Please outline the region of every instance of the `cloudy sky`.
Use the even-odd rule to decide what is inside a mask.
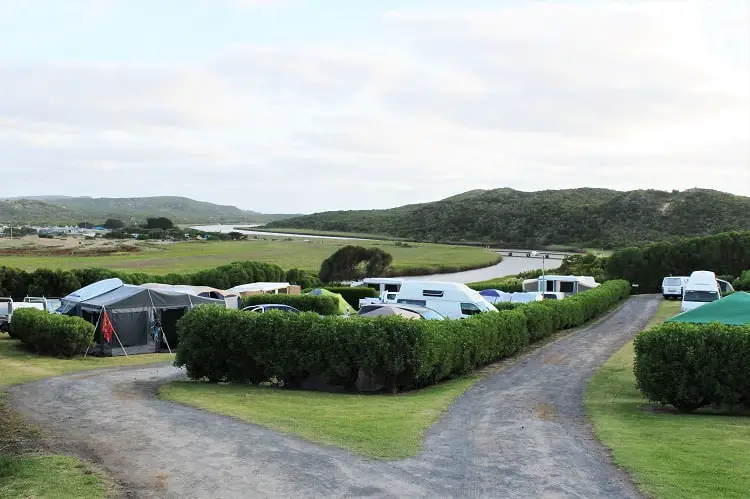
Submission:
[[[308,212],[332,209],[377,208],[437,199],[471,189],[509,187],[524,190],[586,186],[673,189],[706,187],[750,196],[750,17],[747,0],[591,1],[453,0],[0,0],[0,196],[55,194],[105,196],[180,195],[267,212]]]

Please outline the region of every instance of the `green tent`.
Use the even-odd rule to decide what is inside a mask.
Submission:
[[[354,310],[343,297],[341,294],[331,292],[325,289],[317,288],[318,289],[311,290],[308,294],[320,296],[330,296],[334,297],[338,299],[339,309],[340,315],[346,315],[347,311],[351,316],[355,314]]]
[[[697,308],[678,315],[665,322],[697,323],[705,324],[713,322],[717,322],[728,325],[743,325],[750,324],[750,293],[742,292],[736,292],[726,297],[701,306]]]

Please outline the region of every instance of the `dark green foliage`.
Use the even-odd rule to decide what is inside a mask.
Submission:
[[[174,227],[173,221],[168,218],[164,217],[151,217],[147,219],[146,228],[151,229],[159,229],[168,230]]]
[[[638,387],[650,401],[671,405],[684,412],[690,412],[706,405],[741,409],[750,408],[750,326],[728,326],[717,323],[707,324],[667,323],[641,333],[635,338],[635,362],[634,369]]]
[[[319,274],[320,280],[324,282],[355,280],[365,275],[372,277],[382,276],[390,266],[392,262],[392,256],[378,247],[366,248],[359,246],[348,245],[341,248],[323,261]],[[364,268],[360,267],[364,263]]]
[[[121,220],[112,218],[109,218],[104,222],[103,227],[111,230],[120,229],[124,228],[125,224]]]
[[[638,292],[660,293],[662,279],[666,276],[689,276],[693,270],[711,270],[718,274],[738,275],[745,269],[750,268],[750,232],[733,232],[681,240],[675,243],[655,243],[640,247],[632,247],[617,251],[603,262],[607,277],[624,279],[639,285]]]
[[[682,192],[665,192],[653,190],[623,192],[601,189],[577,189],[522,192],[510,189],[482,190],[473,191],[432,203],[410,205],[387,210],[369,210],[328,212],[293,218],[269,224],[268,227],[279,227],[379,234],[428,241],[482,242],[510,247],[537,248],[555,244],[608,248],[614,248],[650,241],[654,241],[734,230],[750,230],[750,198],[708,190],[694,189]]]
[[[338,301],[335,297],[304,294],[300,295],[278,294],[257,294],[247,296],[242,298],[242,307],[264,304],[280,304],[290,306],[304,312],[313,312],[323,315],[337,315],[339,311],[338,305]]]
[[[733,287],[738,291],[750,291],[750,270],[744,270],[740,275],[740,277],[733,281]]]
[[[603,282],[606,278],[606,274],[604,266],[606,259],[600,258],[593,254],[578,254],[565,257],[560,267],[554,271],[556,274],[563,275],[592,276],[598,282]]]
[[[16,338],[38,354],[70,357],[82,352],[93,343],[94,333],[94,326],[82,318],[49,313],[35,309],[25,308],[14,312],[10,325],[12,337]]]
[[[379,295],[377,290],[366,287],[325,287],[324,289],[341,295],[347,302],[351,306],[356,310],[359,308],[359,300],[366,298],[377,298]]]
[[[328,382],[353,389],[360,369],[380,380],[389,391],[406,390],[438,382],[444,379],[472,371],[481,366],[517,353],[532,341],[546,337],[556,329],[576,326],[607,310],[629,292],[628,283],[613,281],[598,288],[564,300],[521,305],[512,310],[475,315],[463,320],[428,321],[424,320],[407,320],[400,317],[362,318],[319,317],[313,314],[291,314],[279,312],[256,314],[213,307],[199,307],[188,313],[178,324],[181,348],[177,355],[176,365],[186,367],[189,376],[194,379],[207,378],[211,382],[225,381],[259,383],[276,381],[288,386],[298,386],[301,381],[311,376],[319,376]]]
[[[503,302],[493,304],[495,308],[500,311],[505,310],[513,310],[524,304],[519,303]]]
[[[0,296],[9,296],[20,301],[26,296],[62,297],[84,286],[104,279],[118,277],[128,284],[140,285],[149,282],[157,282],[174,285],[179,284],[209,286],[221,289],[228,289],[236,285],[259,281],[279,282],[284,280],[286,273],[279,266],[258,262],[235,262],[215,268],[188,274],[151,275],[143,273],[128,273],[96,268],[71,270],[69,271],[41,269],[32,272],[0,266]]]
[[[290,269],[286,274],[286,282],[291,284],[300,286],[303,289],[308,289],[318,287],[321,283],[318,277],[303,270],[295,268],[296,269]]]
[[[490,289],[496,289],[502,291],[511,293],[514,292],[521,292],[523,291],[522,287],[523,279],[511,276],[512,277],[507,277],[474,283],[467,285],[472,289],[479,291]]]
[[[77,224],[77,227],[87,229],[91,229],[95,226],[92,223],[88,222],[81,222]]]

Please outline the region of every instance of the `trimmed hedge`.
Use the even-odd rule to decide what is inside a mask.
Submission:
[[[351,306],[356,310],[359,308],[359,300],[366,298],[377,298],[379,295],[378,291],[374,289],[366,287],[345,287],[328,287],[322,288],[335,293],[340,294],[347,302]]]
[[[338,301],[335,297],[304,294],[300,295],[278,294],[258,294],[246,296],[242,298],[242,307],[264,304],[280,304],[290,306],[304,312],[314,312],[321,315],[338,315],[339,312]]]
[[[354,389],[360,370],[379,380],[391,391],[406,390],[439,382],[444,379],[472,371],[491,362],[514,355],[531,342],[546,336],[557,328],[577,326],[607,309],[628,293],[628,283],[614,281],[596,289],[564,300],[521,305],[515,309],[476,315],[463,320],[427,321],[388,317],[364,318],[319,317],[313,314],[289,314],[281,313],[251,314],[209,306],[199,307],[186,314],[178,323],[181,347],[174,364],[186,367],[189,376],[194,379],[252,383],[281,382],[286,386],[298,386],[301,381],[311,377],[320,377],[330,383]]]
[[[518,277],[510,276],[497,279],[467,284],[469,288],[479,291],[490,289],[497,289],[502,291],[511,293],[514,292],[523,292],[522,284],[524,279]]]
[[[673,406],[683,412],[690,412],[707,405],[734,408],[750,408],[750,326],[727,326],[719,323],[705,324],[666,323],[649,330],[639,333],[635,340],[635,357],[634,370],[639,390],[651,401]]]
[[[94,326],[82,318],[56,314],[52,314],[36,309],[24,308],[13,313],[10,325],[11,335],[39,354],[70,357],[82,352],[93,343],[94,335]]]

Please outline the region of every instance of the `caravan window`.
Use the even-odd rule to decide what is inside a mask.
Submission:
[[[464,315],[473,315],[482,313],[482,311],[476,304],[472,303],[461,303],[461,313]]]
[[[398,292],[400,289],[400,285],[398,284],[386,284],[385,287],[385,291],[390,292]]]
[[[575,282],[570,281],[568,282],[560,282],[559,287],[559,291],[565,293],[574,293],[575,291]]]
[[[398,299],[397,303],[414,305],[424,307],[426,306],[426,301],[424,300],[399,299]]]
[[[423,296],[432,297],[443,297],[444,293],[442,290],[423,290],[423,293],[422,291]]]

